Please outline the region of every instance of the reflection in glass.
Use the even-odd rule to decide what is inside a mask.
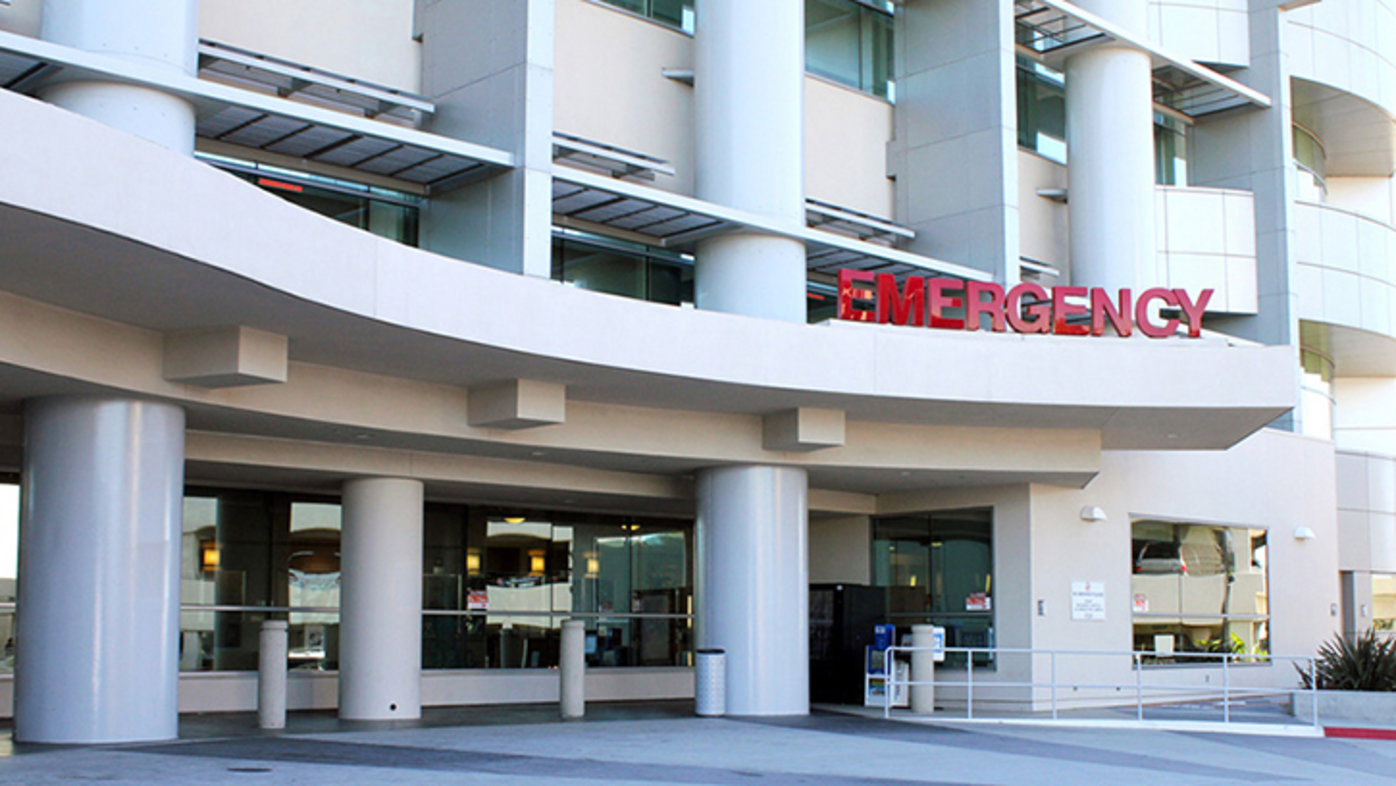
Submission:
[[[1396,632],[1396,575],[1390,574],[1372,574],[1372,613],[1373,629],[1391,635]]]
[[[1159,660],[1183,659],[1174,654],[1192,652],[1255,654],[1269,651],[1266,530],[1149,520],[1139,520],[1132,523],[1132,595],[1135,649],[1157,653]]]
[[[501,512],[427,506],[425,608],[465,612],[453,615],[428,613],[424,619],[423,668],[537,668],[557,665],[561,622],[575,615],[586,621],[588,663],[593,666],[684,665],[690,660],[691,567],[690,528],[686,523],[585,514]],[[676,619],[649,615],[676,615]]]
[[[1059,163],[1066,163],[1066,132],[1065,79],[1062,73],[1043,64],[1021,56],[1018,59],[1016,72],[1018,145]]]
[[[887,588],[888,621],[903,627],[926,622],[946,627],[946,646],[967,647],[993,647],[993,577],[992,511],[986,508],[878,518],[873,521],[873,585]],[[990,656],[976,656],[976,663],[989,663]],[[956,664],[956,657],[952,652],[946,662]]]

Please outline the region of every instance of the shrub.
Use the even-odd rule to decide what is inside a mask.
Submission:
[[[1376,632],[1370,629],[1351,642],[1339,635],[1319,647],[1314,671],[1320,690],[1396,691],[1396,639],[1376,636]],[[1310,688],[1310,674],[1296,664],[1304,688]]]

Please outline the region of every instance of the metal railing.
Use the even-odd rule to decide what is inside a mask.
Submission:
[[[1047,682],[1002,680],[980,681],[981,691],[988,688],[1026,688],[1034,691],[1043,687],[1049,690],[1051,720],[1058,720],[1060,715],[1058,689],[1116,691],[1131,687],[1129,683],[1101,683],[1058,680],[1058,657],[1082,658],[1086,657],[1129,658],[1134,676],[1133,684],[1135,720],[1144,721],[1145,692],[1176,693],[1179,700],[1195,701],[1201,696],[1220,695],[1223,723],[1231,723],[1233,698],[1239,694],[1247,697],[1288,695],[1297,706],[1299,695],[1308,694],[1312,713],[1312,726],[1319,728],[1319,718],[1315,658],[1308,656],[1288,656],[1263,653],[1175,653],[1173,657],[1201,660],[1221,661],[1221,686],[1205,683],[1169,684],[1144,680],[1146,658],[1158,658],[1158,652],[1129,650],[1082,650],[994,647],[945,647],[939,650],[929,647],[893,646],[885,649],[886,679],[883,697],[883,716],[888,719],[898,686],[960,687],[965,689],[966,719],[974,719],[975,654],[989,655],[998,663],[1000,655],[1046,656],[1049,662]],[[965,654],[965,677],[964,681],[920,680],[913,672],[908,680],[898,680],[894,660],[897,654],[918,651],[934,651]],[[1248,665],[1281,662],[1300,663],[1308,678],[1308,687],[1284,688],[1272,685],[1232,685],[1232,667],[1239,662]],[[1026,701],[1031,707],[1037,700],[1031,695]],[[1170,670],[1165,667],[1153,673],[1166,674]]]

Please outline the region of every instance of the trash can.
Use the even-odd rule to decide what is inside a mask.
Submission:
[[[713,717],[725,715],[725,652],[721,649],[701,649],[696,651],[695,686],[696,715],[700,716]]]

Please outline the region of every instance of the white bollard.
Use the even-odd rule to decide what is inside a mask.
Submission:
[[[934,625],[912,625],[911,645],[915,648],[911,654],[911,679],[912,683],[933,682],[935,673],[934,653],[931,649],[934,642]],[[910,709],[915,714],[932,714],[934,710],[935,690],[933,685],[912,684],[910,688]]]
[[[581,719],[585,712],[585,632],[583,620],[565,620],[562,625],[559,662],[561,717],[565,719]]]
[[[259,646],[258,713],[259,727],[263,729],[281,729],[285,727],[287,696],[287,685],[288,623],[283,620],[266,620],[261,623]]]

